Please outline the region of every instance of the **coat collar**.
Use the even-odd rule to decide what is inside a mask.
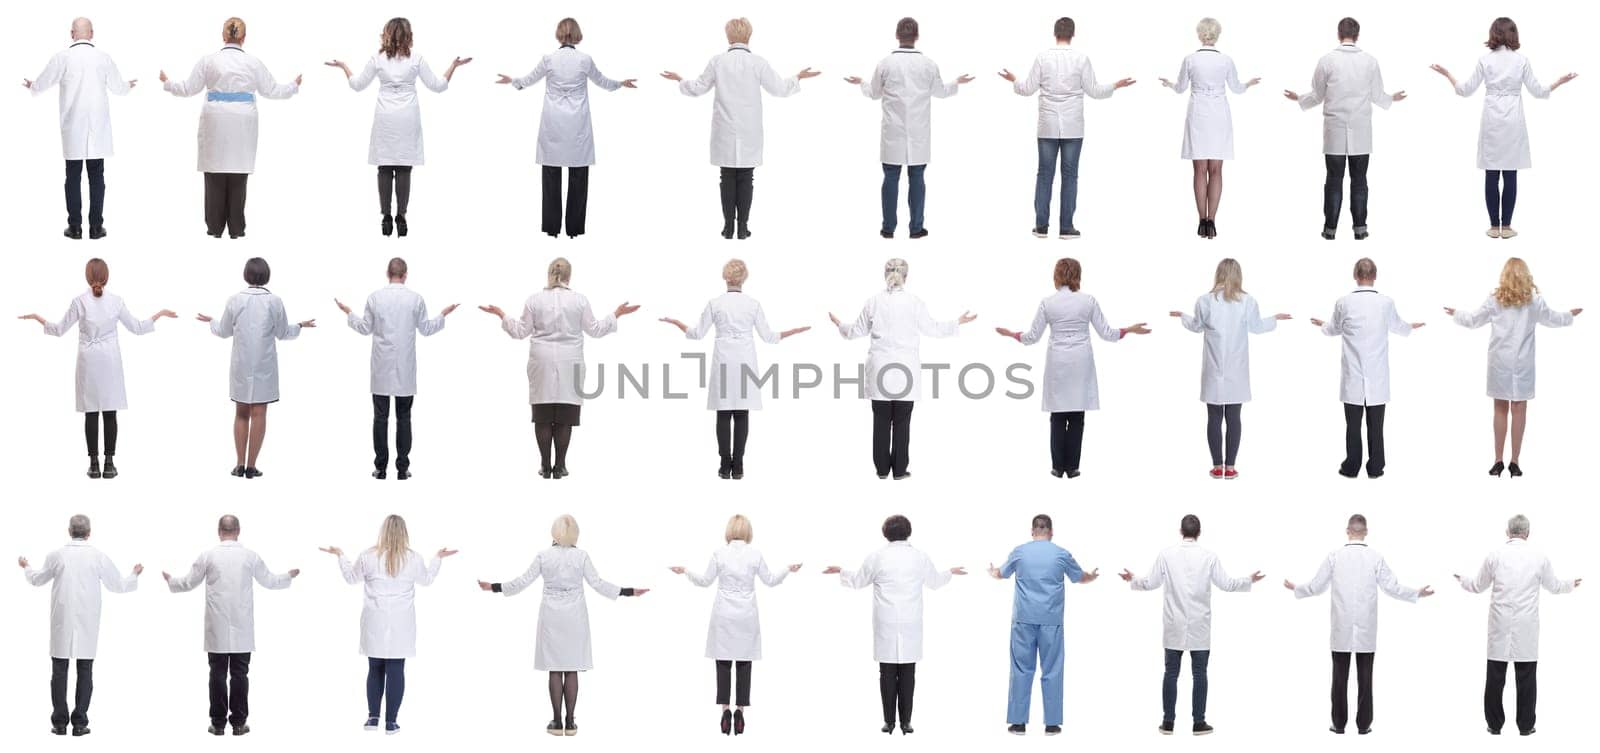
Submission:
[[[1356,293],[1377,293],[1375,287],[1368,285],[1359,285],[1351,292]]]
[[[748,44],[744,43],[734,43],[729,46],[728,51],[729,52],[737,51],[750,52]]]
[[[236,51],[243,52],[241,44],[235,43],[227,43],[220,49],[225,51],[230,49]]]
[[[901,47],[892,51],[892,54],[921,54],[921,51],[913,48]]]
[[[66,546],[89,546],[87,539],[77,538],[73,538],[68,541]]]
[[[1344,545],[1348,547],[1355,546],[1365,547],[1368,545],[1362,541],[1351,541]]]
[[[262,286],[250,286],[243,290],[241,294],[248,295],[263,295],[270,294],[270,291],[266,288]]]
[[[1360,48],[1355,43],[1341,43],[1340,46],[1336,49],[1347,52],[1361,52]]]
[[[81,46],[88,46],[92,47],[94,46],[92,42],[88,40],[75,40],[70,46],[69,44],[69,49],[74,47]]]

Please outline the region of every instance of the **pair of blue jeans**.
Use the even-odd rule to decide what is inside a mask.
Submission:
[[[1037,669],[1040,679],[1040,689],[1045,726],[1060,726],[1063,718],[1063,674],[1064,662],[1062,625],[1039,625],[1018,622],[1013,624],[1011,643],[1011,666],[1007,713],[1007,724],[1026,724],[1029,718],[1033,679]]]
[[[1485,198],[1491,227],[1505,227],[1511,224],[1517,196],[1517,170],[1485,170]]]
[[[908,178],[908,200],[910,215],[909,231],[914,234],[921,232],[924,228],[925,185],[924,174],[927,165],[907,165],[906,170]],[[881,190],[883,219],[882,232],[891,234],[895,231],[897,224],[898,190],[902,169],[901,165],[883,164],[884,178]]]
[[[368,718],[378,719],[381,705],[385,713],[384,718],[387,725],[396,725],[399,708],[403,699],[405,687],[404,667],[405,659],[369,657],[369,669],[367,681]],[[382,703],[387,694],[387,703]]]
[[[1035,228],[1047,228],[1054,180],[1058,159],[1060,164],[1061,180],[1060,231],[1072,229],[1076,205],[1078,182],[1078,168],[1082,147],[1082,138],[1062,139],[1038,138],[1039,162],[1035,194]]]
[[[1208,686],[1207,672],[1209,657],[1209,650],[1194,650],[1189,652],[1191,659],[1192,691],[1192,717],[1197,724],[1205,721],[1205,716]],[[1165,649],[1165,669],[1162,688],[1163,714],[1163,723],[1174,723],[1177,694],[1177,683],[1184,652],[1180,650]]]

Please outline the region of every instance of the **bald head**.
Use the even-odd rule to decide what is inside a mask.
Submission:
[[[72,40],[89,40],[93,38],[94,31],[92,21],[85,17],[78,17],[72,22],[71,33]]]
[[[218,535],[221,540],[236,540],[240,532],[240,521],[234,514],[222,515],[218,522]]]

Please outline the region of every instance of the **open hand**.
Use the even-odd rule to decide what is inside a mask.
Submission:
[[[1121,579],[1125,581],[1130,582],[1134,577],[1133,573],[1126,569],[1125,569],[1118,574]]]
[[[796,74],[796,78],[802,80],[822,75],[820,71],[813,71],[810,67],[806,67]]]
[[[637,88],[636,83],[638,79],[630,78],[629,79],[625,79],[620,82],[620,86],[624,88],[635,89]]]
[[[344,553],[341,548],[334,546],[330,546],[328,547],[319,547],[319,551],[325,552],[338,557],[343,557]]]
[[[1137,83],[1136,79],[1130,78],[1123,78],[1113,83],[1115,89],[1125,88],[1134,84]]]
[[[334,301],[337,308],[343,313],[347,315],[351,314],[352,311],[350,307],[342,303],[339,299],[335,298]]]
[[[1125,328],[1125,331],[1129,334],[1145,335],[1151,332],[1146,323],[1140,322],[1141,323],[1136,323]]]
[[[668,80],[681,82],[683,79],[678,73],[671,71],[664,71],[659,75],[663,78]]]
[[[208,323],[213,321],[212,317],[204,314],[196,314],[196,320],[201,322]]]
[[[449,305],[442,309],[440,315],[443,316],[448,316],[459,307],[459,303],[454,303]]]
[[[497,74],[496,84],[508,84],[512,83],[512,78],[504,74]]]
[[[503,320],[505,318],[505,314],[503,310],[497,306],[491,305],[481,305],[477,307],[482,311],[494,315]]]
[[[444,548],[440,548],[436,553],[436,557],[443,559],[457,554],[459,550]]]
[[[802,563],[795,563],[787,566],[788,572],[793,573],[798,572],[802,567]]]
[[[1287,89],[1282,92],[1286,99],[1293,101],[1298,101],[1300,98],[1299,94],[1293,91]]]
[[[636,304],[631,305],[625,301],[614,310],[614,316],[619,318],[626,315],[636,312],[640,307],[640,305]]]
[[[1250,575],[1250,579],[1253,584],[1262,580],[1266,577],[1262,572],[1256,571]]]
[[[969,311],[962,314],[958,319],[958,324],[964,325],[973,321],[978,317]]]
[[[477,585],[482,591],[491,592],[493,591],[493,587],[492,583],[481,580],[477,580]]]
[[[1016,76],[1007,69],[1003,69],[996,75],[1009,82],[1016,82]]]
[[[316,319],[309,319],[297,323],[302,328],[316,328]]]
[[[834,575],[842,572],[842,568],[839,566],[828,566],[823,569],[821,574],[828,575]]]
[[[970,82],[975,78],[968,74],[961,74],[956,80],[957,85],[963,85]]]
[[[848,83],[854,85],[858,85],[862,83],[862,79],[857,76],[846,76],[843,80]]]

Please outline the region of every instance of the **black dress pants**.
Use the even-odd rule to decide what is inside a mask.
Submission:
[[[1365,230],[1367,224],[1368,190],[1367,173],[1370,155],[1331,155],[1325,155],[1326,175],[1324,190],[1324,220],[1326,229],[1331,230],[1337,228],[1343,197],[1343,182],[1346,164],[1348,163],[1350,179],[1351,214],[1353,228],[1359,232]]]
[[[67,725],[70,720],[72,726],[76,728],[88,727],[87,711],[89,707],[93,690],[93,659],[76,659],[77,676],[75,691],[75,704],[69,715],[66,699],[66,692],[70,659],[52,657],[52,672],[50,685],[52,700],[52,712],[51,721],[53,726],[60,727]]]
[[[1520,732],[1525,734],[1534,729],[1536,718],[1537,681],[1536,677],[1537,661],[1519,661],[1515,664],[1516,714],[1516,723]],[[1490,730],[1499,732],[1506,720],[1503,704],[1503,693],[1509,662],[1489,660],[1487,664],[1487,673],[1484,698],[1485,719]]]
[[[1346,458],[1341,466],[1341,473],[1346,476],[1354,477],[1362,467],[1362,430],[1361,423],[1364,415],[1366,423],[1367,474],[1375,478],[1383,473],[1386,461],[1384,448],[1383,427],[1386,405],[1364,406],[1344,403],[1344,411],[1346,426]]]
[[[248,174],[242,173],[209,173],[204,173],[205,199],[205,220],[208,234],[219,238],[225,228],[232,238],[243,236],[245,231],[245,219],[244,212]]]
[[[82,205],[81,186],[83,169],[87,163],[90,200],[88,218],[91,228],[97,228],[103,226],[103,205],[105,189],[104,178],[104,159],[91,159],[87,160],[65,160],[65,198],[68,215],[68,225],[74,227],[82,227]]]
[[[570,238],[584,234],[585,228],[589,166],[566,168],[568,176],[565,216],[566,231]],[[542,232],[553,237],[559,235],[562,229],[562,168],[554,166],[541,166]]]
[[[730,696],[734,699],[732,704],[741,708],[750,706],[750,690],[752,662],[747,660],[734,661],[730,660],[716,660],[716,704],[725,706],[730,705]],[[736,676],[737,692],[731,692],[731,685]]]
[[[720,190],[721,206],[726,228],[733,228],[736,222],[739,228],[745,228],[748,223],[753,196],[753,167],[744,168],[721,167],[720,172]]]
[[[1053,469],[1064,473],[1079,470],[1080,464],[1085,414],[1083,410],[1069,412],[1051,412],[1050,417],[1050,443]]]
[[[1373,719],[1373,667],[1375,654],[1371,652],[1356,653],[1344,652],[1332,652],[1333,665],[1331,695],[1331,718],[1333,728],[1342,732],[1346,727],[1348,719],[1348,683],[1352,658],[1356,665],[1358,692],[1356,723],[1358,731],[1370,730]]]
[[[897,478],[906,475],[909,463],[909,446],[910,422],[914,401],[904,400],[873,400],[873,458],[877,473],[881,477],[892,475]]]
[[[378,166],[377,171],[381,213],[386,217],[396,214],[403,217],[407,213],[411,181],[412,166]],[[399,211],[392,212],[392,208]]]
[[[84,429],[88,455],[94,457],[100,455],[99,448],[100,424],[104,425],[104,455],[109,459],[115,455],[118,435],[117,411],[105,411],[101,412],[84,412]]]
[[[911,724],[915,683],[915,663],[880,663],[880,691],[885,724],[895,724],[898,709],[899,724],[904,727]]]
[[[717,411],[716,433],[722,469],[743,471],[742,462],[748,436],[750,411],[746,409]]]
[[[236,728],[243,726],[248,718],[248,696],[249,688],[248,673],[251,654],[247,653],[208,653],[209,675],[209,713],[212,725],[220,730],[226,722]]]
[[[397,396],[392,398],[396,420],[395,442],[396,446],[396,455],[395,466],[397,470],[407,470],[409,466],[409,455],[412,445],[412,434],[411,413],[414,396]],[[388,436],[388,427],[391,397],[384,395],[373,395],[373,444],[375,456],[375,468],[380,471],[387,471],[389,457]]]

